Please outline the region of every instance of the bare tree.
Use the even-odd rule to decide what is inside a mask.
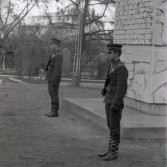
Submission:
[[[71,4],[69,7],[72,6],[68,13],[64,9],[64,17],[71,16],[72,13],[75,23],[77,19],[75,20],[77,12],[80,10],[82,10],[82,22],[81,35],[82,33],[81,39],[82,43],[81,48],[81,60],[82,58],[81,68],[82,72],[84,69],[88,70],[88,68],[90,73],[91,72],[95,70],[93,68],[91,69],[90,67],[95,67],[94,66],[93,60],[95,60],[95,57],[100,50],[103,46],[103,44],[100,45],[94,48],[94,44],[98,45],[101,41],[103,35],[108,35],[108,40],[112,40],[112,35],[109,35],[112,31],[105,30],[104,21],[103,19],[106,15],[107,10],[109,10],[111,4],[115,4],[113,0],[80,0],[80,3],[82,3],[81,7],[82,9],[79,9],[78,1],[70,0]],[[95,5],[103,6],[103,9],[101,9],[101,13],[96,12]],[[100,41],[94,43],[93,40],[95,39]],[[114,23],[111,17],[111,24],[115,24]],[[84,62],[85,60],[89,60],[85,63]],[[114,13],[113,16],[114,18]]]
[[[40,70],[44,69],[45,57],[48,50],[47,46],[45,41],[41,39],[42,34],[41,33],[41,27],[39,26],[28,26],[22,25],[16,30],[18,31],[14,34],[12,34],[12,35],[13,39],[13,43],[17,43],[17,48],[15,52],[15,67],[18,72],[20,72],[20,74],[25,74],[31,76],[36,76],[38,75]],[[13,37],[14,36],[15,34],[15,37]]]
[[[58,11],[56,13],[57,16],[61,18],[60,21],[62,23],[61,26],[68,26],[72,28],[76,27],[77,25],[77,19],[78,11],[80,10],[79,7],[78,2],[82,3],[82,49],[82,54],[85,49],[85,41],[88,40],[93,40],[94,38],[98,38],[101,36],[98,34],[102,34],[103,35],[112,31],[107,30],[106,32],[104,25],[104,20],[103,20],[106,15],[107,10],[110,10],[111,4],[115,4],[113,0],[68,0],[68,5],[66,7],[59,9],[58,7]],[[49,21],[50,24],[54,25],[51,15],[51,14],[48,9],[48,7],[46,4],[45,15],[48,17]],[[96,6],[98,5],[103,6],[103,10],[102,8],[100,15],[98,11],[97,13],[95,7]],[[67,0],[62,0],[58,2],[64,4],[67,2]],[[110,23],[111,24],[113,24],[112,17]],[[113,16],[114,18],[114,13]]]
[[[27,15],[36,5],[39,7],[39,0],[4,0],[0,0],[0,49],[3,57],[3,67],[4,69],[5,53],[7,49],[8,49],[6,43],[8,39],[11,34],[15,29],[24,19]],[[43,2],[47,2],[47,0],[43,0]]]

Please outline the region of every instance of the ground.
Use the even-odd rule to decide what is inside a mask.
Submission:
[[[100,96],[100,90],[98,89],[65,87],[60,87],[60,117],[56,118],[50,118],[43,116],[50,111],[50,101],[47,90],[47,83],[39,84],[26,84],[10,82],[9,80],[5,79],[5,83],[0,84],[0,161],[0,167],[106,167],[110,166],[117,167],[166,167],[166,141],[162,140],[134,140],[122,139],[120,147],[120,155],[118,159],[114,161],[104,162],[101,158],[97,157],[98,152],[105,150],[107,145],[108,131],[105,131],[97,126],[73,115],[68,111],[63,108],[62,101],[64,97],[84,97],[91,98]]]

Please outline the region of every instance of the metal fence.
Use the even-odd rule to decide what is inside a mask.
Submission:
[[[0,68],[0,74],[9,74],[13,75],[11,74],[17,75],[18,73],[18,71],[16,69],[12,68],[4,68],[6,69]]]

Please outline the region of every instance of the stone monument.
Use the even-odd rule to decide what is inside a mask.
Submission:
[[[127,67],[129,71],[128,85],[128,89],[127,94],[125,99],[125,103],[131,107],[141,111],[149,114],[162,115],[166,115],[167,97],[167,37],[166,32],[167,34],[167,0],[116,0],[115,23],[114,33],[113,37],[114,43],[118,43],[123,44],[123,53],[121,58]]]

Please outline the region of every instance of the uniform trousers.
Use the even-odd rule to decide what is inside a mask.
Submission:
[[[55,112],[59,110],[59,98],[58,94],[60,82],[50,81],[48,81],[48,91],[51,98],[51,101],[52,111]]]
[[[110,131],[110,133],[113,133],[114,131],[114,134],[120,134],[120,125],[122,114],[123,105],[124,104],[120,105],[119,110],[115,112],[111,110],[111,106],[112,104],[105,103],[106,116],[107,124],[108,127]]]

